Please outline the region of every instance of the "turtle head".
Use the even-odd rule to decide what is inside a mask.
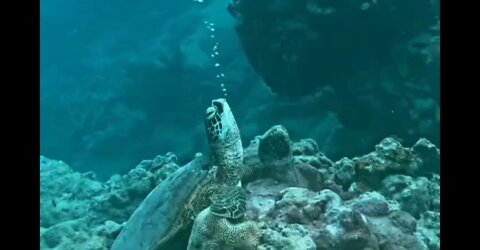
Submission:
[[[229,105],[228,104],[225,99],[221,98],[219,99],[214,99],[211,104],[206,110],[205,118],[205,122],[207,134],[208,139],[210,143],[218,144],[226,141],[232,138],[232,134],[239,134],[237,125],[234,117]]]
[[[217,193],[213,195],[211,199],[212,203],[210,207],[211,212],[215,215],[221,217],[232,219],[238,219],[244,216],[246,212],[246,205],[247,193],[242,187],[238,186],[228,186],[225,187]]]

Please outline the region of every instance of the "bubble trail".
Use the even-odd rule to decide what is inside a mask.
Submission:
[[[214,28],[215,24],[206,20],[202,23],[204,23],[205,27],[209,34],[210,39],[211,38],[215,40],[211,47],[211,51],[210,56],[212,59],[218,57],[216,56],[220,56],[219,47],[220,49],[220,44],[215,38],[215,33],[216,29]],[[220,80],[219,84],[222,92],[225,98],[227,97],[227,91],[226,84],[221,80],[220,79],[225,77],[225,75],[222,71],[221,66],[222,68],[222,64],[216,60],[212,61],[213,67],[213,68],[217,70],[214,77]],[[204,2],[201,0],[193,0],[199,2]]]

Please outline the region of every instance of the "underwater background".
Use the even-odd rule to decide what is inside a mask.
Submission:
[[[256,218],[263,213],[283,228],[268,227],[262,231],[262,249],[439,249],[440,68],[440,1],[435,0],[158,0],[40,0],[40,7],[40,213],[41,249],[109,249],[130,216],[152,189],[200,153],[209,155],[204,122],[206,109],[214,98],[227,98],[241,133],[246,165],[260,164],[268,170],[275,157],[293,159],[283,177],[271,169],[245,181],[244,185],[250,193],[247,215]],[[337,224],[340,219],[328,213],[329,208],[322,208],[329,222],[320,227],[308,214],[315,205],[310,200],[335,200],[335,209],[341,211],[360,207],[373,225],[369,227],[368,235],[375,235],[376,245],[368,237]],[[326,224],[342,227],[327,237],[322,229]],[[276,148],[258,148],[262,141],[281,144]],[[260,201],[261,193],[266,190],[272,198]],[[259,201],[263,205],[261,211],[251,212]],[[292,210],[308,211],[292,216]],[[281,205],[266,208],[269,203]],[[360,243],[348,238],[363,239]]]

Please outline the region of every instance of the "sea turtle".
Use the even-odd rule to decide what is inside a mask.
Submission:
[[[231,110],[225,99],[215,99],[206,110],[205,124],[208,140],[212,155],[212,164],[208,165],[208,160],[200,157],[180,168],[157,186],[146,198],[133,213],[112,245],[111,250],[151,250],[170,249],[166,246],[179,232],[189,228],[193,224],[193,220],[199,212],[210,206],[212,194],[221,191],[224,187],[241,185],[239,168],[243,165],[243,149],[238,127]]]
[[[256,249],[259,242],[259,229],[255,223],[251,221],[243,221],[246,211],[246,201],[247,195],[245,190],[240,186],[229,186],[212,196],[212,202],[211,206],[202,211],[196,218],[192,228],[191,234],[188,245],[187,250],[231,250],[236,249],[249,250]]]

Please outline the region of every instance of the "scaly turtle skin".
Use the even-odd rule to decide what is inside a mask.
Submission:
[[[217,99],[212,101],[212,105],[207,108],[205,121],[208,139],[212,154],[213,165],[208,170],[208,160],[199,158],[180,168],[157,186],[146,198],[134,212],[112,245],[111,250],[158,250],[167,249],[173,237],[193,224],[193,220],[200,212],[210,206],[212,194],[220,192],[225,186],[240,185],[240,168],[243,162],[243,150],[238,127],[230,108],[225,99]]]
[[[210,207],[211,212],[215,215],[220,217],[232,219],[238,219],[244,216],[246,212],[246,204],[247,194],[245,190],[239,186],[228,186],[213,195],[211,199],[212,203]]]
[[[255,222],[249,221],[241,221],[246,212],[246,191],[240,186],[230,186],[212,196],[212,205],[208,208],[202,211],[196,218],[193,225],[191,234],[188,245],[187,250],[231,250],[235,249],[254,250],[259,244],[260,232]]]
[[[212,213],[209,207],[201,212],[196,218],[192,228],[192,233],[189,239],[187,250],[231,250],[235,249],[250,250],[255,250],[259,244],[261,232],[255,222],[250,221],[246,221],[239,223],[234,223],[227,219],[216,215]]]
[[[247,195],[245,190],[241,186],[241,176],[245,173],[243,168],[243,150],[238,129],[234,119],[229,119],[230,111],[224,109],[229,105],[219,105],[225,101],[221,99],[213,102],[211,107],[207,109],[206,115],[206,125],[209,132],[209,142],[213,152],[214,161],[219,167],[219,174],[224,174],[218,177],[222,181],[223,185],[219,187],[211,197],[212,202],[211,206],[203,210],[196,218],[193,225],[187,248],[187,250],[230,250],[237,249],[252,250],[256,249],[259,244],[259,238],[260,234],[256,223],[249,221],[238,222],[244,217],[246,210],[246,203]],[[223,128],[229,123],[229,129]],[[228,140],[221,140],[222,136]]]
[[[214,164],[218,166],[219,170],[217,178],[223,183],[227,185],[237,185],[241,182],[240,169],[243,163],[243,148],[240,136],[240,132],[232,112],[228,104],[225,99],[217,99],[212,101],[212,105],[207,108],[205,123],[209,145],[211,150]]]

